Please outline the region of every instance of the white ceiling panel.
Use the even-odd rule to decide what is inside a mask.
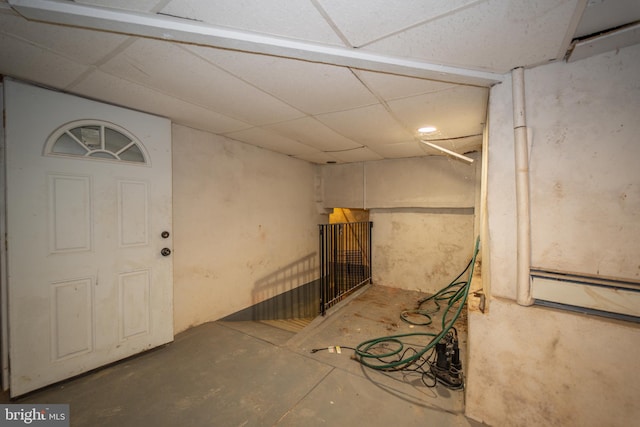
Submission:
[[[383,158],[400,158],[424,156],[426,153],[420,146],[421,144],[415,140],[392,144],[388,144],[370,147]]]
[[[307,161],[313,163],[320,164],[335,163],[339,160],[329,154],[324,153],[320,152],[316,152],[314,153],[305,153],[294,156],[291,156],[298,159]]]
[[[104,64],[101,69],[109,73],[142,85],[159,88],[163,92],[183,100],[227,115],[232,118],[256,125],[265,124],[302,117],[302,113],[260,90],[213,66],[208,62],[184,49],[179,45],[147,39],[139,39],[121,54]]]
[[[378,101],[360,82],[349,68],[304,61],[215,49],[198,47],[188,48],[224,69],[248,82],[259,87],[300,110],[310,114],[317,114],[336,111],[374,104]]]
[[[305,0],[209,0],[173,0],[160,12],[175,16],[197,20],[216,25],[262,33],[342,46],[342,42],[329,25],[322,17],[311,1]]]
[[[357,109],[320,115],[317,118],[336,132],[354,141],[363,145],[376,145],[389,144],[401,142],[411,139],[413,135],[405,129],[380,105],[375,105]]]
[[[209,131],[215,133],[222,133],[247,129],[250,125],[217,113],[157,91],[96,70],[70,89],[73,93],[142,111],[170,118],[175,122],[198,129]]]
[[[42,48],[20,39],[0,33],[0,74],[16,77],[53,87],[62,88],[67,86],[88,70],[87,66],[79,64],[67,58],[62,57]]]
[[[449,15],[371,44],[366,48],[378,52],[422,59],[455,66],[489,70],[500,73],[505,73],[516,67],[528,64],[538,64],[556,59],[563,54],[562,50],[567,34],[567,23],[572,22],[578,0],[551,1],[545,0],[489,0],[461,10],[457,13]]]
[[[599,33],[608,29],[615,28],[627,24],[631,22],[640,20],[640,1],[636,0],[590,0],[579,24],[576,30],[575,37],[579,38]]]
[[[0,73],[100,100],[170,118],[173,122],[231,138],[315,163],[348,162],[443,154],[419,142],[418,126],[435,125],[439,131],[423,137],[459,154],[481,149],[489,85],[497,83],[516,66],[530,67],[564,58],[572,37],[640,20],[637,0],[349,0],[88,0],[66,1],[40,0],[0,0]]]
[[[388,104],[392,111],[406,123],[409,128],[416,131],[421,127],[427,125],[435,125],[438,129],[437,137],[442,138],[452,138],[481,133],[486,119],[486,109],[488,93],[488,89],[469,86],[457,86],[449,89],[433,93],[404,98],[391,101]]]
[[[445,15],[470,4],[485,0],[404,0],[399,4],[394,4],[386,0],[318,0],[318,2],[336,25],[340,32],[346,36],[351,46],[360,47],[371,42],[433,19],[438,16]]]
[[[400,98],[436,92],[448,89],[457,86],[453,84],[436,81],[417,78],[374,72],[358,70],[356,73],[365,84],[380,97],[387,101]]]
[[[338,162],[343,163],[348,163],[370,161],[381,160],[385,158],[380,155],[371,149],[367,147],[363,147],[339,152],[330,153],[333,158],[337,159]]]
[[[253,128],[245,130],[226,134],[229,137],[246,143],[282,153],[291,156],[298,156],[306,154],[317,153],[319,150],[267,130],[259,128]]]
[[[265,127],[281,135],[297,141],[303,141],[307,144],[311,145],[321,151],[326,152],[346,150],[360,147],[361,145],[337,133],[312,117],[307,117],[290,121],[282,122]]]
[[[88,65],[96,63],[126,40],[126,36],[109,33],[83,30],[76,28],[32,22],[27,22],[18,15],[0,14],[0,33],[6,34],[58,53],[79,63]]]

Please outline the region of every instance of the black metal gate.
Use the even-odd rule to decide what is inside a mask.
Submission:
[[[338,302],[348,294],[371,280],[371,236],[372,222],[353,222],[349,223],[327,224],[319,224],[320,256],[320,314],[325,315],[326,309]]]

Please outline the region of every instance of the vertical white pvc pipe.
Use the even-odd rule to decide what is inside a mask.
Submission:
[[[531,282],[530,278],[531,256],[530,206],[529,195],[529,163],[525,105],[524,76],[524,69],[520,67],[512,70],[512,83],[515,161],[516,175],[517,230],[517,278],[516,282],[517,290],[516,300],[518,304],[528,306],[533,304],[533,299],[531,295]]]

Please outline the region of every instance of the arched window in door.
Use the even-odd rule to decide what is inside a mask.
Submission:
[[[51,134],[46,142],[44,155],[55,156],[78,157],[94,160],[105,160],[144,164],[148,164],[149,160],[142,144],[130,133],[124,129],[112,123],[96,120],[80,120],[63,125]]]

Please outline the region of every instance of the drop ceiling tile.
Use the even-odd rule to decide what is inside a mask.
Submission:
[[[302,141],[307,145],[312,146],[320,151],[336,151],[356,148],[361,146],[361,145],[335,132],[320,122],[310,117],[283,122],[265,127],[292,140]]]
[[[387,0],[317,0],[340,30],[354,46],[358,47],[385,36],[394,33],[473,3],[478,0],[403,0],[401,5],[391,3]]]
[[[574,35],[575,38],[584,37],[626,24],[640,20],[640,3],[636,0],[603,0],[595,1],[589,1]]]
[[[24,41],[0,33],[0,74],[11,76],[60,89],[64,88],[87,71],[88,67]]]
[[[367,86],[383,99],[387,101],[399,98],[441,91],[454,87],[455,84],[410,77],[367,71],[358,70],[356,73]]]
[[[341,112],[331,113],[316,116],[316,118],[336,132],[348,138],[361,145],[375,145],[395,143],[405,141],[412,138],[412,134],[402,127],[380,104]]]
[[[330,155],[342,163],[346,163],[362,162],[380,160],[384,158],[374,151],[366,147],[362,147],[357,149],[333,153]]]
[[[320,164],[325,164],[329,162],[337,162],[338,160],[329,154],[323,153],[318,151],[314,153],[305,153],[293,156],[291,156],[311,163]]]
[[[154,88],[183,100],[254,125],[260,125],[298,118],[304,114],[260,90],[213,66],[208,62],[177,45],[172,43],[146,39],[139,39],[125,50],[99,68],[104,71],[130,81]]]
[[[381,156],[385,158],[402,158],[423,156],[427,154],[420,146],[425,144],[421,144],[416,140],[412,140],[412,141],[374,146],[369,147]]]
[[[310,114],[317,114],[354,108],[377,103],[376,99],[348,68],[285,58],[193,46],[189,49],[204,57],[208,60],[242,79],[251,83],[300,110]]]
[[[190,19],[200,20],[206,23],[255,32],[337,45],[343,44],[339,38],[310,1],[271,0],[267,1],[261,0],[173,0],[160,12]]]
[[[0,14],[0,33],[4,33],[16,38],[21,39],[61,55],[81,64],[94,64],[111,52],[128,38],[125,36],[108,33],[29,21],[19,16]]]
[[[224,136],[253,145],[291,156],[299,156],[306,153],[315,154],[319,151],[314,148],[288,138],[282,136],[265,129],[259,128],[252,128],[243,131],[228,133]]]
[[[389,108],[411,129],[416,130],[423,126],[430,125],[435,126],[439,131],[435,134],[430,135],[430,137],[451,138],[481,133],[486,119],[486,111],[488,99],[488,89],[469,86],[456,86],[443,91],[395,100],[388,103]]]
[[[135,83],[96,70],[89,75],[71,89],[74,93],[94,99],[98,99],[118,105],[170,118],[173,122],[194,128],[215,133],[222,133],[241,130],[250,127],[249,125],[196,105],[185,102],[176,98]]]
[[[517,66],[538,64],[553,60],[564,55],[563,46],[578,0],[533,1],[529,0],[489,0],[474,4],[457,12],[432,21],[368,45],[366,49],[381,53],[420,59],[433,62],[475,69],[482,69],[504,74]]]

